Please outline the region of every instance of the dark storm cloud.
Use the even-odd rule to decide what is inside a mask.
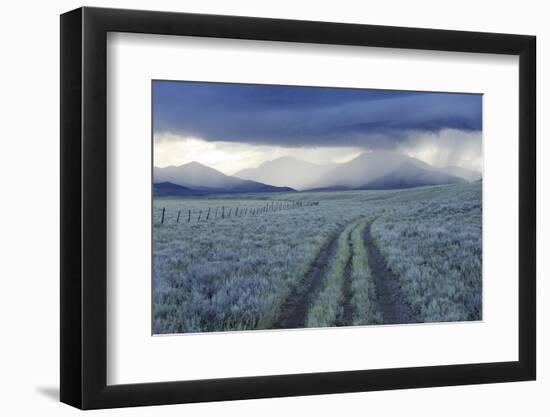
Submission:
[[[407,140],[411,132],[438,132],[447,128],[465,131],[480,131],[482,124],[482,95],[439,93],[426,93],[355,89],[296,87],[209,83],[154,81],[153,87],[153,120],[155,133],[169,132],[185,136],[192,136],[208,141],[219,141],[286,146],[361,146],[373,148],[391,148]]]

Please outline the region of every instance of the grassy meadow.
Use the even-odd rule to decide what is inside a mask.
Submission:
[[[413,188],[405,190],[273,193],[200,197],[155,197],[153,205],[153,333],[158,334],[282,328],[282,318],[294,309],[294,322],[303,323],[298,327],[316,327],[383,324],[387,321],[380,306],[383,301],[376,285],[381,274],[390,274],[398,285],[400,298],[412,314],[409,322],[433,322],[481,320],[482,294],[482,241],[481,182],[465,184]],[[369,259],[367,232],[371,235],[387,269],[373,269]]]

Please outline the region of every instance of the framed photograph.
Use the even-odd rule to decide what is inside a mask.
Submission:
[[[536,238],[535,37],[531,36],[288,20],[94,8],[83,8],[61,15],[61,402],[86,409],[534,380],[536,375]]]

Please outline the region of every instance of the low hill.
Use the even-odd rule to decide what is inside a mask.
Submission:
[[[196,190],[176,184],[170,182],[164,181],[166,182],[154,183],[153,186],[153,192],[155,196],[184,196],[203,195],[209,192],[202,190]]]

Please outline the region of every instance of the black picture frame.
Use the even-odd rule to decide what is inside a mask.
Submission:
[[[79,408],[88,409],[336,393],[534,380],[536,376],[536,84],[536,38],[532,36],[349,24],[163,12],[93,8],[84,7],[61,15],[61,200],[61,401]],[[108,32],[120,32],[328,44],[517,55],[519,59],[519,311],[519,361],[505,362],[265,376],[107,386],[107,284],[107,179],[106,42]]]

